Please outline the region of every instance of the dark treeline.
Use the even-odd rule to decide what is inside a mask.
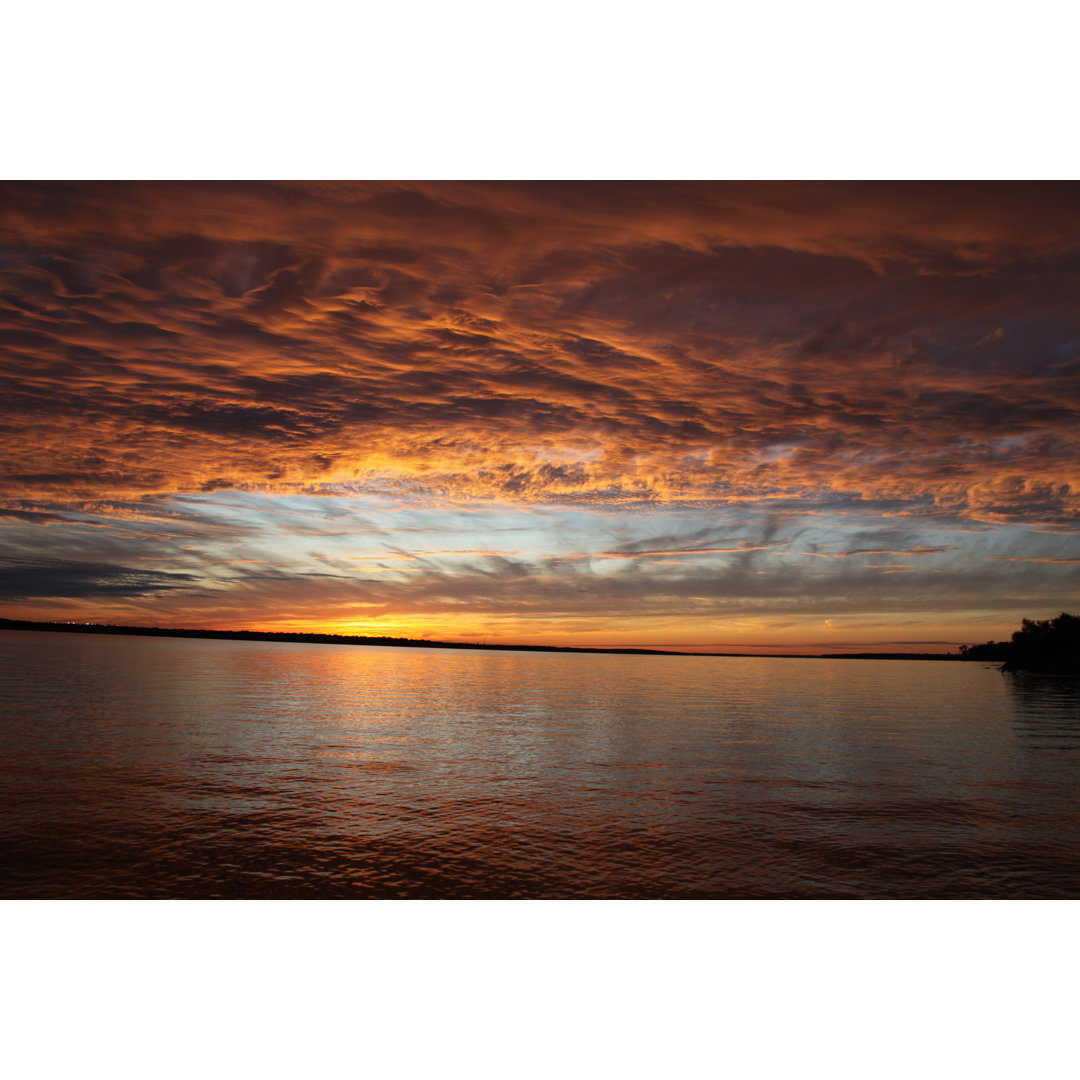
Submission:
[[[815,658],[830,659],[914,660],[947,661],[955,661],[964,658],[955,653],[887,653],[865,652],[863,653],[845,653],[823,654]]]
[[[988,641],[982,644],[971,646],[960,646],[961,658],[967,660],[974,660],[998,663],[1002,663],[1006,660],[1010,646],[1010,642],[1002,642]]]
[[[604,648],[510,645],[464,642],[451,642],[383,636],[356,636],[295,632],[284,632],[140,627],[85,623],[50,623],[0,618],[0,629],[166,637],[347,645],[500,651],[525,651],[621,654],[672,655],[670,651],[633,648]],[[695,655],[683,652],[673,655]]]
[[[981,645],[961,648],[962,658],[1002,663],[1002,671],[1027,672],[1068,675],[1080,675],[1080,617],[1062,612],[1058,617],[1046,620],[1023,619],[1021,628],[1013,633],[1009,642],[987,642]]]
[[[1064,612],[1050,620],[1023,620],[1021,629],[1013,633],[1003,667],[1003,671],[1029,671],[1056,674],[1080,676],[1080,617]]]
[[[123,626],[87,623],[53,623],[0,618],[0,629],[254,641],[442,649],[632,655],[735,656],[748,654],[713,653],[637,648],[596,648],[561,646],[491,644],[476,642],[454,642],[384,636],[354,636],[298,632],[192,629]],[[1026,619],[1008,642],[987,642],[981,645],[961,646],[959,653],[885,653],[875,652],[820,654],[756,654],[781,658],[895,660],[980,661],[1002,664],[1002,671],[1027,671],[1080,675],[1080,617],[1064,613],[1053,619],[1038,621]]]
[[[243,631],[120,626],[116,625],[70,622],[56,623],[0,618],[0,629],[212,639],[418,648],[632,655],[718,656],[732,657],[754,655],[778,658],[923,660],[961,660],[959,654],[923,653],[875,653],[817,654],[795,653],[775,654],[710,653],[638,648],[597,648],[560,646],[490,644],[474,642],[452,642],[383,636],[379,637],[336,635],[298,632]]]

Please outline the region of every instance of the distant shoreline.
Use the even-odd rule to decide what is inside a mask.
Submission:
[[[13,630],[249,641],[262,641],[303,644],[356,645],[375,647],[395,647],[483,651],[672,656],[835,659],[914,660],[958,661],[964,658],[956,653],[836,653],[828,654],[792,653],[722,653],[664,649],[497,644],[442,641],[382,636],[378,637],[291,632],[137,627],[87,623],[45,622],[0,618],[0,630]]]

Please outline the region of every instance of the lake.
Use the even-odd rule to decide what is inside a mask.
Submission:
[[[1068,679],[1005,676],[978,663],[481,652],[3,631],[0,702],[0,896],[7,898],[739,898],[1080,898],[1080,687]]]

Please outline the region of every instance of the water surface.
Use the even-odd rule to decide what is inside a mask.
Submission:
[[[5,678],[0,689],[0,893],[3,897],[140,898],[1080,898],[1080,695],[1075,681],[1010,677],[974,663],[469,652],[0,631]]]

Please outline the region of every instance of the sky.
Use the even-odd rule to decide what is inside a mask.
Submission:
[[[590,182],[382,183],[12,182],[0,185],[0,615],[11,618],[228,629],[298,630],[498,643],[667,648],[725,652],[942,651],[1009,635],[1023,617],[1045,618],[1080,605],[1080,186],[1072,183]]]

